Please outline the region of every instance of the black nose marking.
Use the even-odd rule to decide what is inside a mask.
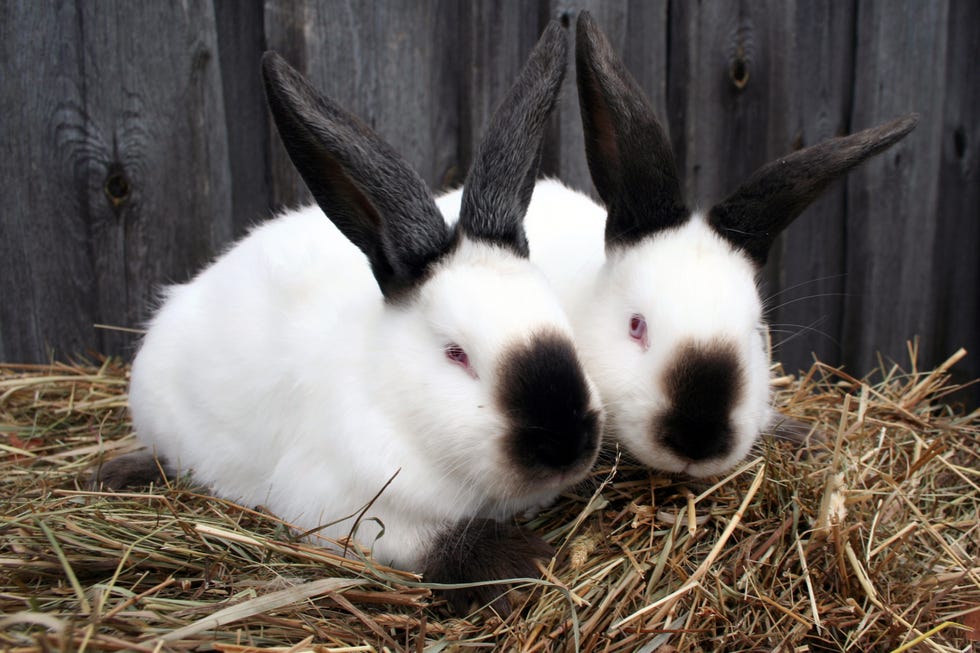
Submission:
[[[498,400],[504,412],[511,419],[507,440],[508,455],[516,467],[535,473],[560,472],[591,460],[598,446],[601,415],[591,407],[588,386],[574,347],[568,338],[559,334],[546,333],[534,337],[530,343],[513,348],[502,362]]]
[[[653,419],[652,436],[681,456],[694,461],[704,460],[724,456],[734,447],[734,431],[731,419],[731,414],[742,391],[742,371],[734,347],[723,341],[706,343],[689,343],[680,349],[670,364],[663,378],[668,406]]]

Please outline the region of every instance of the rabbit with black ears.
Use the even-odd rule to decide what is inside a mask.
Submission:
[[[726,199],[706,211],[688,209],[682,197],[673,155],[667,137],[641,90],[588,13],[582,11],[577,22],[576,71],[587,158],[593,182],[605,207],[553,180],[538,183],[525,220],[533,260],[546,273],[567,307],[587,369],[597,385],[607,410],[607,433],[642,463],[654,469],[700,477],[726,472],[746,455],[761,432],[778,422],[770,400],[767,329],[756,279],[774,240],[831,182],[845,172],[900,140],[913,129],[919,117],[913,114],[861,132],[803,149],[763,166]],[[458,191],[439,198],[440,209],[450,216],[457,214],[461,195]]]
[[[300,529],[338,540],[350,534],[381,563],[423,573],[426,581],[454,583],[539,575],[534,562],[551,551],[542,540],[509,523],[512,516],[546,502],[588,473],[597,453],[603,417],[600,401],[579,360],[568,318],[543,275],[530,263],[522,221],[533,188],[543,128],[559,94],[567,58],[566,34],[554,21],[545,30],[515,85],[495,112],[467,180],[458,223],[447,226],[422,179],[366,125],[320,94],[279,56],[268,52],[262,60],[267,98],[282,141],[319,205],[287,213],[260,226],[188,283],[170,287],[133,364],[129,401],[137,437],[172,471],[186,471],[217,494],[246,504],[261,504]],[[149,452],[105,463],[97,478],[111,488],[151,479],[155,465]],[[451,596],[459,607],[493,599],[502,590],[489,585]],[[494,606],[508,611],[505,598]]]

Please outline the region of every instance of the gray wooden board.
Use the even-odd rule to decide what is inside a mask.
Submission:
[[[58,139],[85,148],[85,122],[78,117],[83,109],[84,78],[80,53],[81,25],[74,5],[44,5],[3,3],[0,27],[4,82],[0,94],[0,112],[4,156],[0,157],[0,178],[3,184],[3,218],[0,222],[0,263],[3,275],[0,320],[5,360],[21,361],[46,360],[49,344],[63,349],[59,352],[82,352],[96,345],[94,271],[88,256],[88,227],[81,203],[86,189],[77,187],[74,161],[60,154]],[[80,161],[78,174],[84,175],[85,166]]]
[[[6,360],[44,360],[50,345],[61,356],[93,350],[112,353],[129,352],[135,339],[129,332],[95,330],[95,322],[130,328],[142,325],[158,283],[181,279],[205,262],[231,234],[229,174],[212,7],[207,3],[135,5],[122,1],[78,4],[24,3],[4,4],[4,65],[15,68],[3,90],[5,116],[17,115],[16,120],[4,120],[4,140],[16,152],[5,162],[4,183],[31,189],[26,201],[14,203],[4,221],[3,245],[17,261],[5,264],[5,273],[19,276],[17,301],[3,301],[3,331],[20,334],[19,338],[4,337]]]
[[[852,129],[864,128],[915,109],[926,117],[912,134],[885,153],[869,161],[847,177],[847,267],[843,353],[855,374],[868,370],[875,361],[875,351],[899,363],[907,364],[906,340],[919,333],[924,365],[940,357],[934,292],[932,253],[937,246],[938,167],[941,153],[945,75],[924,72],[944,69],[948,2],[906,2],[863,2],[858,5],[856,60],[862,63],[856,68]]]
[[[970,355],[954,369],[954,377],[961,382],[980,378],[980,111],[980,79],[975,62],[980,49],[980,3],[969,0],[957,0],[950,3],[948,22],[949,27],[945,68],[945,99],[943,108],[938,176],[939,192],[935,215],[938,222],[935,247],[932,253],[932,283],[936,312],[931,318],[938,326],[936,358],[951,353],[958,347],[966,347]],[[980,386],[975,386],[968,395],[975,405],[980,405]]]
[[[808,366],[811,352],[860,374],[874,364],[876,350],[905,363],[905,339],[920,334],[920,366],[934,366],[961,345],[974,350],[960,369],[969,377],[980,375],[980,241],[980,185],[977,178],[980,101],[974,62],[980,43],[980,5],[972,0],[696,2],[677,0],[525,0],[509,3],[432,0],[383,3],[300,0],[216,0],[198,3],[0,3],[2,136],[7,148],[0,164],[6,210],[0,223],[0,359],[33,362],[91,351],[129,355],[134,336],[95,328],[96,322],[136,328],[147,318],[158,285],[187,279],[231,238],[276,208],[306,201],[306,193],[269,122],[256,65],[263,48],[277,48],[321,89],[376,129],[436,189],[461,182],[491,112],[509,86],[547,19],[561,19],[572,34],[579,11],[590,9],[668,126],[689,200],[703,207],[724,196],[760,164],[793,150],[915,110],[923,115],[919,127],[907,140],[838,183],[800,217],[776,244],[763,277],[780,356],[790,371]],[[590,190],[571,58],[567,83],[545,147],[542,169],[581,189]]]
[[[676,2],[671,5],[671,36],[669,101],[673,142],[688,202],[705,209],[728,194],[753,171],[776,155],[785,153],[793,138],[795,124],[791,117],[791,100],[784,91],[791,72],[791,34],[786,24],[791,18],[788,6],[777,0],[765,3],[743,1],[714,3],[710,12],[696,3]]]
[[[267,114],[260,70],[260,58],[265,49],[264,6],[261,0],[215,0],[214,4],[221,73],[232,187],[233,222],[235,237],[240,236],[250,227],[269,217],[274,209],[271,193],[271,181],[267,155],[270,145],[270,124]]]
[[[766,272],[769,295],[767,302],[774,335],[775,355],[789,372],[810,368],[814,354],[823,361],[841,361],[841,329],[845,272],[845,242],[846,184],[840,180],[831,187],[787,229],[774,246]],[[785,136],[792,141],[772,143],[774,157],[848,133],[854,59],[854,4],[831,0],[809,1],[803,0],[784,5],[791,16],[787,24],[791,39],[785,52],[772,55],[788,59],[786,88],[770,90],[785,94],[790,114]]]

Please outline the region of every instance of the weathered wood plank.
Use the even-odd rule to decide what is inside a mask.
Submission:
[[[669,106],[672,138],[687,197],[693,203],[708,206],[728,194],[755,169],[775,155],[789,150],[796,132],[796,121],[792,118],[791,99],[783,92],[793,72],[786,57],[792,47],[791,12],[782,1],[756,3],[743,0],[738,2],[707,4],[676,2],[671,4],[671,34]]]
[[[854,370],[867,370],[875,363],[875,352],[907,365],[906,340],[917,334],[922,337],[920,364],[931,365],[950,352],[939,352],[941,327],[935,319],[937,308],[932,254],[945,245],[937,240],[938,171],[943,141],[942,131],[946,75],[932,72],[944,70],[949,3],[942,1],[924,3],[911,0],[904,2],[863,2],[858,5],[855,92],[851,129],[867,127],[915,109],[926,117],[912,134],[885,153],[873,159],[847,177],[847,270],[843,346],[845,359]]]
[[[265,47],[264,8],[262,0],[215,0],[214,5],[221,75],[220,76],[225,112],[232,190],[233,224],[236,237],[242,235],[248,227],[268,217],[273,209],[268,164],[270,126],[261,79],[260,60]]]
[[[129,353],[135,340],[133,334],[95,329],[94,322],[137,328],[148,316],[148,307],[160,280],[181,280],[198,267],[231,235],[228,163],[212,7],[208,3],[135,5],[125,2],[67,4],[33,3],[6,4],[1,36],[4,43],[4,116],[4,139],[12,151],[4,160],[3,179],[30,192],[4,219],[3,253],[15,259],[17,298],[1,304],[6,360],[43,360],[50,344],[61,357],[92,349],[110,354]]]
[[[769,292],[769,315],[774,333],[775,355],[789,372],[809,368],[815,353],[820,360],[835,364],[842,363],[841,330],[844,300],[846,184],[840,181],[829,188],[776,242],[766,269]],[[773,55],[786,57],[789,70],[786,88],[771,91],[785,94],[791,113],[789,117],[793,140],[791,148],[805,147],[847,133],[852,96],[854,57],[853,37],[855,10],[853,3],[830,0],[804,1],[787,3],[786,8],[791,15],[791,40],[785,53]],[[777,157],[790,151],[771,153]]]
[[[390,3],[295,0],[269,0],[264,4],[267,45],[279,51],[310,78],[316,87],[370,125],[404,157],[430,185],[437,187],[455,174],[458,145],[458,98],[456,80],[459,68],[459,48],[456,37],[459,30],[459,4],[450,0],[403,1]],[[277,140],[273,138],[272,171],[274,197],[277,203],[294,203],[307,196]]]
[[[966,347],[970,355],[954,369],[955,377],[961,382],[980,378],[980,237],[980,105],[980,76],[976,72],[975,58],[980,51],[980,4],[971,0],[957,0],[950,3],[947,51],[945,67],[945,92],[938,173],[938,204],[935,211],[937,226],[935,247],[932,253],[935,314],[930,318],[939,326],[937,355],[954,352],[958,347]],[[975,386],[970,393],[974,407],[980,405],[980,387]]]
[[[75,6],[3,3],[0,36],[4,82],[0,90],[0,131],[6,154],[0,158],[0,177],[4,190],[4,213],[0,223],[0,264],[3,272],[0,323],[3,340],[2,358],[6,361],[47,360],[49,344],[59,348],[55,356],[84,351],[97,345],[93,270],[86,253],[88,228],[79,202],[86,188],[76,186],[73,162],[59,152],[58,140],[84,142],[84,125],[61,127],[63,113],[73,117],[80,113],[84,78],[79,50],[81,28]]]

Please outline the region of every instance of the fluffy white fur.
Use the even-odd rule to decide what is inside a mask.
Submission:
[[[604,248],[605,210],[589,198],[551,179],[537,183],[525,220],[532,261],[542,269],[558,293],[574,325],[578,345],[589,373],[596,384],[607,411],[607,431],[643,463],[658,470],[686,473],[698,477],[724,472],[744,457],[770,419],[769,370],[762,306],[751,261],[718,236],[698,213],[680,227],[659,233],[632,247],[611,251],[608,260]],[[728,456],[692,463],[649,438],[649,424],[667,403],[662,380],[671,357],[691,339],[701,342],[724,340],[734,345],[747,378],[733,414],[736,445]],[[650,347],[645,351],[629,337],[629,321],[634,312],[646,316]],[[460,190],[437,198],[437,203],[450,222],[459,213]]]
[[[261,504],[305,531],[327,524],[320,534],[339,539],[351,532],[355,516],[395,477],[362,517],[356,538],[383,563],[417,570],[435,533],[450,524],[476,517],[504,518],[548,500],[576,478],[557,478],[531,485],[503,459],[500,442],[507,425],[494,400],[500,357],[505,347],[547,330],[571,335],[570,323],[544,277],[530,263],[494,246],[465,240],[438,265],[415,299],[402,306],[386,305],[364,257],[315,206],[263,223],[189,283],[171,287],[149,330],[133,366],[129,398],[136,432],[149,447],[223,496],[250,505]],[[477,379],[445,358],[444,346],[455,341],[467,351]]]

